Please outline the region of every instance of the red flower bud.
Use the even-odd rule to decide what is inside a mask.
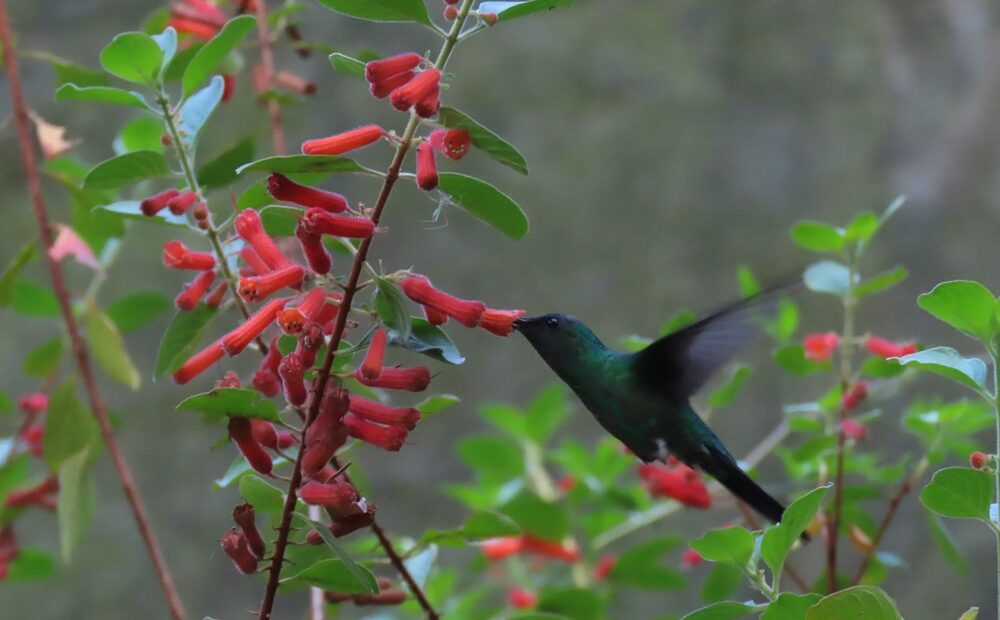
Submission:
[[[263,275],[246,277],[241,277],[239,283],[239,293],[246,301],[251,302],[262,300],[284,288],[295,288],[300,287],[306,271],[300,265],[290,264],[285,267],[279,268],[272,272]]]
[[[302,220],[309,231],[318,234],[323,234],[342,237],[359,238],[370,238],[374,232],[375,226],[371,219],[358,217],[346,217],[333,215],[321,209],[312,208],[307,211]]]
[[[144,216],[152,217],[158,213],[158,212],[167,207],[168,202],[180,193],[176,188],[169,188],[142,200],[140,204],[140,209]]]
[[[390,93],[390,100],[393,107],[400,111],[407,111],[418,102],[433,94],[434,90],[438,88],[441,75],[437,68],[429,68],[417,74],[412,80]]]
[[[698,552],[692,549],[687,549],[682,553],[681,560],[681,567],[689,570],[703,563],[704,559]]]
[[[211,253],[203,252],[196,252],[192,251],[179,241],[170,241],[165,244],[163,248],[163,262],[164,266],[175,269],[188,269],[201,271],[214,269],[216,262],[215,258]]]
[[[559,543],[538,538],[529,534],[523,535],[524,550],[540,555],[572,563],[580,560],[580,552],[577,548]]]
[[[459,3],[461,1],[459,0],[444,0],[445,4],[448,5],[455,5]]]
[[[828,331],[829,332],[808,334],[805,336],[803,344],[805,357],[814,362],[824,362],[829,360],[839,343],[839,336],[836,332]]]
[[[453,6],[449,5],[445,7],[443,12],[443,16],[446,21],[453,21],[457,18],[458,12],[457,8]]]
[[[57,492],[59,488],[58,478],[54,475],[51,475],[42,482],[32,487],[28,488],[9,492],[4,502],[5,508],[14,508],[31,506],[48,507],[44,500],[51,499],[51,495]]]
[[[391,92],[412,80],[417,72],[412,71],[405,71],[376,82],[371,82],[369,89],[372,96],[378,99],[382,99],[390,95]]]
[[[295,353],[299,354],[305,367],[310,368],[315,364],[316,357],[320,348],[324,343],[323,330],[322,326],[315,322],[309,322],[300,333]]]
[[[174,215],[183,215],[198,199],[198,195],[192,191],[185,191],[177,194],[168,200],[166,205]]]
[[[846,411],[853,411],[864,401],[868,394],[867,385],[864,381],[859,381],[841,398],[841,407]]]
[[[43,422],[39,422],[25,427],[20,433],[19,438],[24,444],[32,455],[36,457],[41,457],[43,453],[43,445],[45,426]]]
[[[212,343],[190,358],[174,373],[173,378],[177,384],[184,384],[210,367],[219,361],[225,353],[221,340]]]
[[[386,332],[382,329],[378,329],[374,333],[364,359],[357,372],[366,379],[371,380],[377,379],[382,369],[387,338]]]
[[[177,17],[171,17],[167,25],[172,27],[179,33],[186,33],[201,39],[208,40],[216,35],[218,28],[202,21]]]
[[[363,384],[367,386],[398,390],[404,390],[416,392],[425,390],[430,382],[430,370],[422,365],[415,367],[383,367],[377,379],[367,379],[359,372],[355,372],[355,377]]]
[[[866,341],[867,349],[874,355],[885,358],[900,357],[914,353],[918,350],[917,345],[913,343],[897,343],[883,338],[872,336]]]
[[[416,167],[416,181],[418,186],[425,191],[429,191],[435,189],[439,182],[436,162],[434,152],[429,142],[425,141],[420,144],[417,148]]]
[[[246,265],[253,271],[255,275],[263,275],[271,272],[272,268],[265,263],[250,245],[244,245],[240,252],[241,257]]]
[[[429,141],[434,149],[444,154],[451,159],[456,161],[462,159],[470,151],[472,144],[472,140],[468,131],[464,129],[452,129],[448,130],[440,129],[436,129],[430,133]]]
[[[493,13],[480,13],[479,16],[483,23],[490,27],[495,26],[499,20],[497,14]]]
[[[317,89],[316,84],[295,73],[287,71],[277,71],[274,76],[274,82],[279,86],[287,90],[303,96],[316,94]]]
[[[279,375],[282,381],[285,399],[290,404],[294,406],[301,406],[305,401],[307,397],[307,392],[304,381],[304,375],[306,368],[303,363],[301,358],[297,353],[293,352],[285,356],[279,365]]]
[[[439,101],[440,91],[439,86],[436,86],[428,95],[416,102],[414,106],[414,110],[417,115],[422,118],[431,118],[438,114],[440,107],[440,99]]]
[[[412,430],[421,417],[418,409],[407,407],[394,407],[357,396],[351,396],[349,409],[352,414],[366,421],[380,424],[393,426],[397,425],[402,426],[408,430]]]
[[[285,450],[298,443],[294,435],[288,431],[278,431],[277,436],[278,449]]]
[[[216,308],[220,306],[228,290],[228,282],[220,282],[212,292],[206,297],[204,301],[207,307]]]
[[[321,235],[314,230],[310,220],[303,218],[297,224],[295,233],[311,270],[315,273],[321,275],[329,273],[332,268],[332,261],[331,256],[322,242]]]
[[[211,270],[207,270],[200,273],[194,280],[184,287],[183,291],[175,298],[175,304],[178,309],[182,311],[191,311],[196,307],[199,301],[205,294],[214,282],[215,278],[215,272]]]
[[[268,369],[277,374],[278,367],[281,361],[282,355],[278,346],[280,336],[274,335],[271,340],[266,353],[263,358],[259,367],[261,369]]]
[[[249,549],[257,559],[262,559],[266,551],[266,545],[255,523],[255,514],[253,506],[248,503],[244,503],[235,507],[233,511],[233,519],[235,524],[241,529]]]
[[[222,378],[216,381],[215,386],[217,388],[241,388],[241,381],[235,371],[229,370],[224,374]]]
[[[435,308],[468,327],[476,327],[479,323],[481,317],[485,310],[485,306],[482,302],[476,301],[464,300],[435,289],[427,277],[416,274],[410,274],[402,283],[402,289],[409,298],[417,303]]]
[[[571,475],[566,475],[560,478],[556,483],[556,485],[562,493],[570,493],[576,486],[578,481],[576,477]]]
[[[507,594],[507,599],[510,606],[517,609],[529,609],[534,608],[537,603],[538,599],[537,595],[529,591],[522,588],[517,587],[509,590]],[[454,7],[447,7],[450,9],[454,9]]]
[[[341,212],[347,209],[349,205],[345,197],[337,193],[298,184],[280,173],[274,173],[268,177],[267,184],[268,191],[275,199],[294,203],[301,206],[318,208],[337,213]]]
[[[361,514],[351,515],[343,518],[337,519],[331,524],[329,528],[332,534],[338,538],[345,536],[358,530],[369,526],[373,523],[375,514],[376,506],[373,504],[367,504],[367,512]]]
[[[646,463],[639,465],[638,472],[651,496],[671,498],[687,506],[699,508],[709,508],[711,504],[711,498],[701,478],[700,473],[687,466],[682,464],[672,467],[667,467],[659,464]]]
[[[262,395],[269,398],[276,396],[281,390],[281,384],[275,372],[269,369],[265,368],[256,371],[253,377],[252,383],[255,389]]]
[[[248,543],[244,534],[232,527],[221,539],[220,543],[227,556],[229,556],[237,570],[244,574],[250,574],[256,572],[258,563],[258,559],[250,549]]]
[[[308,140],[302,143],[301,152],[308,155],[337,155],[366,146],[378,141],[385,135],[385,131],[377,125],[367,125],[329,137],[318,139]]]
[[[851,418],[846,418],[840,422],[840,428],[846,438],[856,441],[865,441],[868,437],[868,426]]]
[[[262,222],[259,213],[252,209],[245,209],[235,218],[234,223],[237,232],[252,248],[271,269],[277,269],[285,267],[292,263],[280,250],[270,236],[264,231]]]
[[[990,457],[983,452],[975,451],[970,454],[969,460],[971,468],[980,469],[986,469],[988,466]]]
[[[312,481],[303,485],[299,490],[299,496],[306,504],[324,506],[333,518],[341,518],[355,514],[360,514],[365,511],[358,505],[358,494],[352,485],[341,482],[328,484]]]
[[[226,353],[231,356],[235,356],[241,352],[254,340],[263,333],[268,326],[273,322],[286,303],[286,299],[275,299],[270,301],[252,315],[239,327],[225,335],[221,340]]]
[[[16,536],[12,526],[8,524],[0,527],[0,564],[6,565],[15,559],[19,552]]]
[[[496,335],[501,336],[507,336],[511,334],[513,330],[513,322],[518,318],[525,315],[526,311],[522,309],[509,310],[495,309],[487,308],[481,316],[479,326]]]
[[[230,437],[237,445],[240,451],[254,470],[265,475],[270,475],[273,467],[273,463],[271,457],[258,442],[254,439],[249,419],[241,417],[230,417],[228,425],[228,432]]]
[[[368,422],[353,414],[347,414],[342,421],[349,435],[388,451],[399,451],[405,441],[407,434],[406,428],[397,425],[389,426],[381,426]]]
[[[19,399],[18,406],[25,414],[33,415],[44,411],[48,408],[49,399],[48,395],[42,392],[38,392],[26,395]]]
[[[435,308],[427,306],[421,306],[425,318],[431,325],[442,325],[448,321],[448,315],[445,313]]]
[[[276,430],[273,424],[263,419],[250,418],[251,433],[255,440],[265,448],[278,449],[278,439]]]
[[[235,91],[236,85],[236,76],[232,74],[223,74],[223,90],[221,98],[221,102],[224,103],[228,102],[231,98]]]
[[[601,581],[606,579],[609,576],[617,562],[617,556],[613,554],[605,554],[600,558],[595,566],[594,573],[595,580]]]
[[[367,62],[365,68],[365,77],[367,81],[371,83],[381,81],[406,71],[411,70],[418,66],[424,58],[416,53],[411,52],[396,55],[379,60]]]
[[[481,546],[481,551],[488,560],[497,561],[521,553],[524,548],[524,539],[520,536],[509,536],[489,539],[484,541]]]

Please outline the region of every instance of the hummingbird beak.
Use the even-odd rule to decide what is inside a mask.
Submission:
[[[522,327],[528,323],[528,320],[524,318],[519,318],[515,320],[514,319],[513,325],[514,329],[518,330]]]

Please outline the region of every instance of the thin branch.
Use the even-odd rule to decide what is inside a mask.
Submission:
[[[925,457],[914,471],[912,475],[902,482],[890,501],[885,514],[879,524],[875,535],[870,546],[865,552],[853,581],[855,585],[860,583],[876,550],[882,541],[886,531],[893,520],[902,501],[912,490],[923,474],[927,462]]]
[[[256,15],[258,30],[258,37],[260,42],[261,62],[268,84],[272,84],[274,75],[274,60],[267,19],[267,13],[266,0],[256,0]],[[282,155],[286,152],[284,130],[282,120],[282,112],[280,103],[274,99],[269,99],[267,103],[273,146],[276,155]]]
[[[186,615],[174,582],[162,554],[138,490],[124,456],[118,444],[97,386],[89,358],[89,352],[82,338],[73,311],[68,290],[59,263],[51,257],[49,251],[54,241],[42,190],[38,166],[33,148],[29,118],[18,67],[18,61],[13,48],[7,12],[6,0],[0,0],[0,39],[6,64],[12,107],[16,122],[21,153],[34,213],[54,291],[70,338],[79,373],[87,393],[91,410],[98,424],[102,437],[119,478],[142,538],[146,546],[167,601],[171,616],[176,620],[184,620]]]

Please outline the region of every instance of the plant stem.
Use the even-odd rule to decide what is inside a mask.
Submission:
[[[324,361],[315,382],[312,400],[304,424],[303,433],[307,432],[310,425],[316,417],[321,400],[331,376],[331,368],[345,330],[347,320],[370,247],[374,237],[363,239],[354,258],[334,328]],[[302,479],[302,461],[305,450],[300,450],[295,462],[278,530],[264,594],[258,616],[259,620],[270,620],[297,499],[297,489]],[[398,177],[404,160],[421,120],[415,113],[411,112],[410,118],[397,145],[395,154],[386,173],[371,216],[373,222],[377,227],[392,189]],[[435,69],[444,70],[472,4],[472,0],[464,0],[435,64]],[[372,528],[390,559],[398,569],[404,565],[380,526],[373,522]],[[436,620],[440,617],[427,600],[422,591],[410,576],[410,584],[414,595],[422,605],[428,619]],[[410,574],[406,572],[402,575],[406,577]]]
[[[261,63],[269,85],[273,82],[274,70],[273,50],[271,44],[267,16],[266,0],[257,0],[256,5],[256,16],[260,43]],[[284,129],[283,129],[281,104],[273,98],[268,100],[267,105],[273,146],[276,155],[282,155],[286,152]]]
[[[1000,359],[995,344],[991,342],[987,344],[992,358],[993,386],[992,400],[995,418],[996,450],[997,459],[1000,459],[1000,369],[997,364]],[[1000,530],[990,510],[989,522],[996,536],[996,548],[997,562],[996,566],[997,578],[997,608],[998,618],[1000,618]],[[994,472],[994,505],[1000,506],[1000,472]]]
[[[49,251],[54,241],[42,190],[39,171],[32,143],[28,112],[13,46],[7,11],[6,0],[0,0],[0,36],[7,72],[13,112],[16,122],[21,153],[34,213],[54,291],[70,338],[79,373],[86,390],[91,410],[98,424],[102,437],[121,483],[141,536],[146,546],[169,607],[171,618],[183,620],[186,616],[183,606],[151,525],[144,505],[123,453],[118,444],[95,380],[87,348],[82,338],[72,308],[69,294],[59,263],[51,257]]]

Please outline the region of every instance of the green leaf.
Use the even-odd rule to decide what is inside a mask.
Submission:
[[[65,348],[65,344],[62,337],[56,337],[49,340],[30,352],[23,361],[23,369],[25,373],[31,376],[44,378],[52,374],[58,367],[61,361]]]
[[[986,364],[978,358],[965,358],[951,347],[935,347],[898,358],[899,363],[905,366],[911,366],[946,377],[967,386],[979,392],[984,390],[986,375]]]
[[[160,152],[164,150],[161,140],[164,130],[163,120],[149,116],[138,116],[127,123],[120,131],[113,144],[116,153],[121,154],[138,151],[151,151]]]
[[[21,583],[42,580],[52,575],[56,569],[55,561],[49,553],[41,549],[35,548],[21,548],[15,558],[10,562],[6,580],[11,583]]]
[[[93,86],[107,86],[110,82],[109,78],[103,71],[74,63],[58,57],[45,54],[46,58],[52,65],[56,75],[55,84],[59,86],[68,83],[74,83],[82,87]]]
[[[353,172],[365,172],[365,169],[352,159],[337,156],[319,155],[291,155],[289,156],[275,156],[248,163],[237,168],[235,172],[239,175],[249,172],[278,173],[286,174],[305,173],[330,173]]]
[[[993,482],[991,474],[967,467],[949,467],[937,471],[920,495],[921,502],[930,510],[945,517],[979,519],[989,522],[989,512],[993,496]]]
[[[159,75],[162,75],[171,62],[177,50],[177,34],[173,27],[166,27],[161,33],[152,35],[152,38],[160,48],[163,55],[160,68]]]
[[[759,607],[754,605],[730,601],[721,601],[696,610],[682,617],[682,620],[730,620],[743,617],[759,611]]]
[[[703,601],[708,603],[721,601],[730,598],[742,582],[743,576],[742,570],[734,565],[722,563],[714,563],[710,572],[703,585],[701,592],[701,597]]]
[[[546,588],[541,591],[536,608],[536,612],[547,612],[563,615],[574,620],[598,620],[605,617],[605,603],[599,594],[593,589],[571,588]]]
[[[963,554],[956,546],[951,534],[943,520],[937,515],[928,511],[927,516],[928,526],[931,532],[931,537],[937,547],[948,562],[959,574],[964,575],[968,573],[968,564]]]
[[[87,172],[83,185],[85,189],[117,189],[143,180],[167,176],[171,174],[167,161],[161,153],[154,151],[137,151],[113,157],[100,163]]]
[[[145,33],[135,32],[128,32],[117,35],[100,53],[100,61],[103,68],[110,73],[126,81],[152,86],[156,84],[164,57],[163,51],[154,39]]]
[[[479,3],[478,11],[482,14],[492,13],[498,15],[498,21],[503,22],[533,14],[537,12],[550,10],[557,7],[570,5],[573,0],[528,0],[519,2],[505,1],[492,1]]]
[[[460,402],[460,398],[451,394],[430,395],[414,407],[424,416],[435,414]]]
[[[474,510],[463,526],[455,529],[442,531],[428,530],[421,539],[421,544],[434,543],[446,546],[455,547],[463,546],[468,542],[477,542],[493,538],[508,536],[513,536],[521,534],[521,528],[510,518],[497,512],[482,510]]]
[[[709,406],[714,410],[720,409],[725,407],[732,403],[739,394],[746,380],[751,373],[751,366],[740,364],[735,367],[729,379],[726,383],[715,390],[709,395],[708,402]]]
[[[873,294],[882,292],[891,288],[904,280],[908,277],[908,272],[902,265],[895,268],[877,275],[859,284],[855,290],[855,297],[860,298]]]
[[[810,265],[804,272],[804,283],[811,290],[841,296],[845,295],[849,287],[850,273],[848,267],[838,262],[823,260]]]
[[[27,316],[46,318],[54,318],[59,316],[60,312],[58,302],[51,290],[26,280],[18,280],[13,283],[11,305],[17,313]]]
[[[376,579],[368,569],[360,565],[351,558],[335,538],[329,528],[320,522],[311,520],[310,523],[326,544],[331,549],[343,566],[353,577],[358,584],[365,588],[365,593],[377,593],[379,589]]]
[[[212,78],[207,86],[187,98],[178,112],[178,131],[185,147],[190,152],[194,152],[200,131],[221,100],[224,88],[224,81],[221,76],[217,75]]]
[[[276,487],[265,481],[257,475],[248,475],[239,479],[239,493],[243,500],[253,505],[255,511],[265,514],[278,515],[282,514],[285,498],[284,493]]]
[[[397,22],[412,21],[430,25],[431,23],[423,0],[318,0],[321,4],[337,12],[348,16],[371,21]]]
[[[816,221],[806,220],[794,225],[791,231],[791,237],[797,244],[806,249],[816,252],[838,252],[843,249],[845,242],[845,236],[844,231],[833,226]]]
[[[525,428],[528,438],[541,445],[545,444],[570,414],[566,391],[562,384],[553,383],[543,388],[527,407],[526,415],[530,422]]]
[[[480,481],[486,484],[502,484],[523,474],[524,468],[521,451],[517,445],[505,438],[494,436],[472,436],[459,439],[456,448],[459,456],[466,465],[475,470]]]
[[[200,303],[192,312],[178,312],[164,334],[159,346],[154,373],[154,378],[159,378],[166,374],[172,374],[195,352],[201,340],[208,325],[217,313],[215,309]]]
[[[569,533],[569,518],[564,507],[560,504],[543,500],[533,493],[527,490],[523,490],[501,507],[501,511],[515,521],[525,532],[550,541],[559,541]]]
[[[407,307],[405,298],[399,286],[391,280],[381,277],[376,277],[376,290],[373,300],[373,305],[381,320],[387,327],[395,331],[403,342],[409,339],[412,327],[409,313]]]
[[[832,366],[830,361],[821,362],[817,362],[810,360],[805,357],[803,345],[798,344],[784,345],[776,351],[774,355],[775,362],[787,372],[796,375],[806,375],[829,370]]]
[[[294,574],[280,580],[279,584],[298,583],[303,583],[330,591],[352,594],[370,594],[377,591],[377,584],[375,591],[370,587],[369,582],[375,583],[375,577],[365,568],[359,565],[355,565],[356,569],[367,573],[366,579],[362,580],[357,577],[341,559],[325,559],[317,562]]]
[[[746,297],[752,296],[761,292],[762,288],[757,278],[748,265],[739,265],[737,272],[738,285],[741,296]]]
[[[81,87],[72,83],[67,83],[59,87],[55,93],[55,100],[60,101],[67,101],[71,100],[95,102],[135,107],[148,111],[153,110],[141,93],[112,87],[102,86],[91,86]]]
[[[127,351],[122,337],[112,320],[97,307],[95,303],[90,302],[87,309],[86,340],[96,362],[106,372],[109,377],[136,391],[141,385],[141,379],[139,373]]]
[[[949,281],[937,285],[933,290],[918,297],[918,305],[927,312],[965,334],[987,343],[991,341],[997,329],[996,311],[997,307],[997,300],[987,288],[978,282],[968,281]]]
[[[782,516],[781,522],[767,528],[763,535],[760,548],[761,556],[774,575],[780,575],[786,558],[795,543],[815,516],[828,490],[829,486],[823,486],[815,489],[801,496],[788,506]]]
[[[249,135],[219,154],[199,168],[197,172],[198,183],[204,189],[211,189],[228,185],[237,179],[236,168],[254,157],[254,137]]]
[[[329,60],[332,66],[336,71],[341,72],[358,77],[364,77],[366,64],[365,62],[341,53],[333,53],[329,55]]]
[[[93,477],[90,471],[90,464],[93,459],[93,446],[81,450],[61,463],[58,471],[59,483],[58,508],[58,518],[61,554],[64,561],[69,563],[75,549],[86,536],[95,513],[96,505],[96,494]]]
[[[66,381],[51,396],[45,422],[45,440],[43,444],[43,459],[52,471],[58,471],[62,463],[96,441],[98,434],[97,425],[90,413],[75,397],[75,384],[71,381]]]
[[[468,131],[474,146],[499,162],[513,169],[522,174],[528,174],[527,164],[517,149],[497,135],[461,111],[448,107],[442,107],[439,112],[438,122],[445,127],[455,129],[464,129]]]
[[[462,364],[465,359],[448,335],[438,326],[431,324],[424,319],[410,316],[410,322],[411,330],[408,338],[404,341],[396,330],[390,329],[389,334],[389,342],[415,352],[423,354],[439,361],[454,365]]]
[[[902,620],[894,601],[881,589],[871,586],[853,586],[827,596],[806,611],[805,620],[844,620],[850,618],[862,618],[866,620]]]
[[[451,197],[453,201],[476,217],[489,224],[512,239],[519,240],[527,234],[529,226],[527,217],[519,205],[492,185],[470,176],[451,172],[438,174],[440,189]]]
[[[620,553],[608,578],[611,583],[632,588],[662,590],[679,590],[685,586],[685,580],[680,573],[663,566],[664,555],[680,543],[675,537],[664,537],[637,546]]]
[[[806,611],[822,599],[822,595],[815,593],[801,595],[786,592],[779,595],[777,599],[771,602],[761,616],[759,620],[804,620]]]
[[[880,225],[879,217],[874,213],[869,211],[865,211],[855,216],[848,225],[843,235],[847,241],[856,241],[865,245],[872,238],[877,231]]]
[[[12,303],[14,294],[13,293],[14,284],[20,271],[35,258],[36,241],[30,241],[21,247],[20,251],[17,254],[4,268],[0,275],[0,307],[6,307]]]
[[[187,66],[182,79],[182,91],[185,98],[189,95],[207,78],[211,75],[225,58],[256,26],[256,19],[249,15],[241,15],[228,21],[218,33],[200,49]]]
[[[979,607],[971,607],[958,618],[958,620],[977,620],[979,612]]]
[[[277,205],[265,207],[259,211],[262,223],[266,232],[273,237],[284,237],[293,236],[297,225],[303,214],[303,210],[299,208]]]
[[[128,295],[117,300],[106,308],[106,314],[114,323],[120,332],[126,333],[138,329],[169,309],[173,305],[170,299],[158,292],[152,291],[143,291]]]
[[[110,204],[97,206],[92,210],[96,212],[107,213],[122,219],[129,219],[181,227],[190,228],[187,218],[183,215],[175,215],[167,209],[163,209],[152,217],[144,215],[141,210],[141,202],[134,200],[129,201],[118,201]]]
[[[8,460],[12,443],[7,444],[8,448],[1,451],[6,454],[0,468],[0,524],[10,521],[11,510],[4,508],[3,502],[11,491],[19,487],[26,479],[31,469],[32,454],[24,453]]]
[[[723,562],[742,567],[747,565],[753,552],[755,543],[753,533],[742,527],[734,526],[729,528],[710,530],[701,537],[690,541],[690,547],[706,559],[715,562]]]
[[[215,422],[224,420],[230,416],[262,419],[275,423],[281,423],[276,403],[262,397],[256,390],[240,388],[215,388],[208,392],[194,395],[187,398],[177,405],[177,409],[200,412],[204,414],[206,422]]]

